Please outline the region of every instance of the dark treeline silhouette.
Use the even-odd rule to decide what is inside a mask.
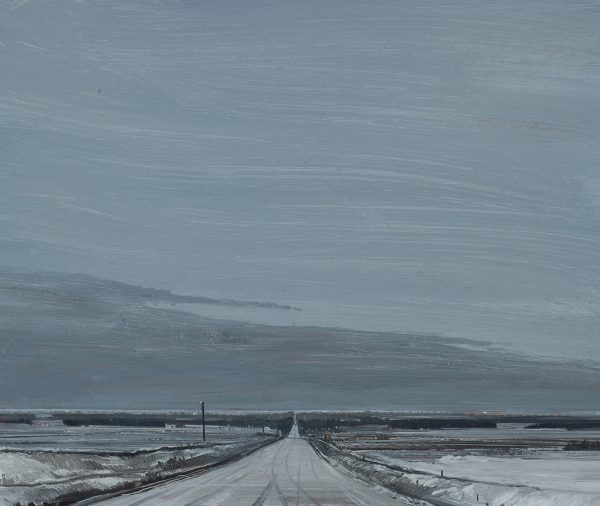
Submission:
[[[406,429],[410,430],[429,429],[462,428],[497,428],[497,422],[492,420],[473,418],[405,418],[407,419],[390,420],[388,424],[390,428],[397,429]]]
[[[600,440],[580,440],[578,441],[574,440],[569,442],[565,445],[564,450],[579,451],[600,451]]]
[[[354,427],[367,426],[375,426],[382,430],[398,430],[443,429],[495,428],[502,423],[518,423],[529,429],[546,428],[557,428],[571,430],[600,428],[600,417],[596,416],[579,417],[570,415],[505,414],[499,413],[448,414],[437,416],[410,415],[391,412],[362,412],[322,411],[314,412],[297,413],[300,433],[304,435],[321,432],[340,432]]]
[[[307,434],[313,432],[321,432],[325,431],[338,432],[350,427],[356,427],[368,425],[383,426],[390,429],[405,429],[410,430],[456,428],[496,428],[497,422],[493,420],[482,418],[401,418],[401,419],[369,415],[348,415],[344,414],[336,415],[329,414],[328,416],[298,416],[300,433]]]
[[[71,426],[86,426],[90,425],[109,426],[125,426],[148,427],[164,427],[166,423],[172,423],[164,419],[140,418],[114,417],[83,417],[79,418],[69,418],[63,419],[64,425]]]
[[[120,413],[116,414],[99,414],[69,413],[66,417],[64,414],[61,418],[64,424],[68,426],[86,426],[91,425],[110,426],[145,427],[163,427],[167,424],[172,424],[178,426],[202,424],[202,417],[197,415],[169,414],[165,415],[133,414]],[[267,427],[278,430],[280,433],[287,434],[293,425],[293,417],[291,413],[252,413],[252,414],[218,415],[206,414],[206,425],[241,427],[255,427],[258,431],[262,431],[263,427]]]
[[[562,429],[571,430],[594,429],[600,428],[600,420],[568,420],[564,421],[549,421],[531,424],[525,427],[527,429]]]
[[[2,415],[4,416],[0,416],[0,423],[19,424],[26,424],[30,425],[33,423],[33,419],[31,418],[16,416],[17,417],[10,416],[6,416]]]
[[[370,416],[368,422],[354,419],[344,419],[332,416],[332,417],[317,419],[307,419],[303,417],[298,417],[299,432],[303,435],[313,432],[320,432],[324,431],[335,432],[341,431],[346,427],[355,427],[363,425],[386,425],[385,421]]]

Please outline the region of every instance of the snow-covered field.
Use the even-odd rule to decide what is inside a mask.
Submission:
[[[477,504],[477,495],[479,495],[479,504],[487,502],[491,505],[555,506],[600,505],[600,454],[587,452],[563,452],[547,451],[534,453],[521,457],[447,456],[428,462],[389,458],[381,459],[391,464],[411,468],[432,474],[426,477],[421,474],[406,474],[414,483],[434,487],[438,496],[459,500],[459,504]],[[442,469],[444,473],[444,479],[437,477]]]
[[[169,477],[186,470],[215,463],[261,446],[273,438],[257,435],[256,430],[221,427],[209,427],[207,444],[203,446],[201,431],[196,429],[123,428],[119,427],[62,427],[57,426],[33,427],[13,425],[9,428],[5,426],[0,433],[0,443],[5,451],[0,451],[0,504],[12,505],[19,501],[23,503],[33,500],[41,502],[69,494],[91,491],[104,491],[130,483],[142,483],[161,477]]]
[[[599,430],[581,430],[577,431],[526,429],[517,424],[508,424],[497,429],[477,429],[398,431],[384,433],[384,439],[374,440],[372,436],[376,431],[360,431],[337,435],[337,445],[370,462],[379,462],[391,467],[373,466],[374,473],[387,473],[391,470],[436,497],[462,505],[488,504],[492,506],[581,506],[600,505],[600,452],[586,451],[563,451],[563,445],[570,440],[596,440],[600,438]]]
[[[455,505],[526,506],[600,506],[600,452],[566,451],[561,449],[568,440],[600,440],[599,430],[525,429],[523,424],[503,424],[498,429],[402,430],[385,431],[379,426],[361,427],[334,434],[335,447],[327,459],[334,467],[365,478],[380,491],[387,487],[392,495],[416,497],[431,504]],[[5,425],[0,433],[0,442],[5,450],[0,453],[0,506],[47,500],[92,490],[98,493],[131,483],[144,484],[159,477],[167,478],[182,471],[212,464],[261,446],[269,436],[260,437],[253,428],[208,426],[208,443],[202,447],[201,434],[197,427],[180,428],[66,427],[51,423],[47,425]],[[235,496],[236,472],[248,466],[228,467],[218,475],[217,485]],[[251,461],[262,469],[281,466],[279,451],[264,452],[273,462],[254,456]],[[316,477],[303,477],[303,489],[317,495],[326,493]],[[243,482],[245,493],[260,495],[263,485],[267,494],[270,490],[262,475],[257,483]],[[303,469],[303,464],[295,460],[299,453],[292,451],[285,459],[287,465]],[[199,494],[201,490],[175,487],[185,493],[183,499]],[[346,479],[338,476],[335,487],[349,486]],[[297,430],[292,430],[292,440],[299,437]],[[292,480],[286,473],[281,479]],[[129,451],[115,451],[119,446]]]
[[[168,429],[157,427],[121,427],[93,426],[67,427],[60,422],[46,426],[31,426],[23,424],[0,424],[0,450],[47,451],[91,452],[98,453],[131,452],[202,444],[202,433],[199,427]],[[254,427],[243,428],[235,427],[221,427],[208,425],[207,430],[208,445],[235,444],[246,441],[261,429]],[[273,433],[268,428],[267,433]]]
[[[380,488],[372,487],[322,460],[302,438],[289,437],[265,448],[244,459],[197,477],[182,481],[173,482],[134,494],[110,498],[99,503],[114,506],[189,506],[193,505],[210,506],[248,506],[252,505],[277,506],[285,505],[318,506],[399,506],[408,504],[415,506],[423,504],[398,496]]]

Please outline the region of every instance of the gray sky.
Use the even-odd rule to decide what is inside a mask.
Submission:
[[[422,332],[484,340],[533,354],[600,360],[598,343],[600,287],[600,31],[598,2],[546,1],[466,2],[328,1],[173,1],[5,2],[0,8],[0,265],[83,273],[184,294],[294,305],[303,311],[278,311],[254,307],[201,307],[202,314],[264,323],[307,324],[405,332]]]

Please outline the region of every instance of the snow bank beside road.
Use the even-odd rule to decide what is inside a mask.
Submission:
[[[504,458],[448,456],[429,462],[394,459],[373,452],[364,457],[343,451],[336,447],[317,441],[312,441],[314,447],[328,459],[338,463],[351,472],[370,482],[387,488],[399,493],[439,506],[481,506],[487,502],[490,506],[600,506],[600,455],[584,455],[578,452],[553,453],[549,452],[535,452],[536,458],[508,457]],[[440,470],[444,470],[444,479],[439,476]]]
[[[598,494],[600,505],[600,456],[573,452],[564,453],[550,452],[540,452],[531,457],[505,457],[459,456],[446,456],[440,459],[433,464],[404,462],[408,466],[423,470],[430,470],[435,473],[442,469],[447,477],[457,477],[481,481],[493,481],[503,485],[516,486],[525,486],[569,492],[582,492]]]
[[[434,496],[452,499],[459,504],[470,505],[483,504],[513,506],[585,506],[600,505],[600,455],[580,452],[562,452],[540,451],[524,457],[455,456],[449,455],[433,461],[415,461],[407,459],[398,459],[379,454],[369,454],[370,457],[388,464],[430,474],[404,474],[415,484],[435,489]],[[437,477],[442,469],[444,473],[445,479]]]
[[[492,506],[600,506],[600,495],[574,492],[563,492],[551,490],[536,490],[529,487],[504,486],[481,483],[473,483],[469,484],[461,483],[454,480],[436,479],[428,483],[436,487],[434,495],[450,501],[454,504],[466,506],[480,506],[487,503]]]
[[[211,447],[188,450],[163,451],[127,456],[107,456],[64,453],[37,452],[31,453],[0,453],[0,485],[5,486],[17,486],[34,485],[61,481],[88,474],[107,475],[126,472],[141,472],[157,468],[171,459],[185,461],[203,455],[209,456],[216,453],[216,449]]]
[[[127,455],[97,455],[66,453],[38,452],[0,452],[0,505],[11,505],[33,501],[40,504],[44,501],[52,501],[65,496],[89,496],[112,491],[116,487],[135,486],[175,476],[181,473],[212,466],[250,452],[274,440],[263,437],[237,444],[197,448],[185,448]]]

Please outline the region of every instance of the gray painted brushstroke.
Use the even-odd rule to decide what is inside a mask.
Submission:
[[[541,360],[495,348],[486,343],[465,339],[448,339],[440,336],[314,327],[273,326],[212,319],[182,311],[148,306],[139,296],[139,288],[121,283],[61,273],[36,273],[1,270],[0,297],[0,366],[1,374],[0,407],[21,408],[193,409],[203,399],[213,407],[256,409],[330,409],[337,408],[466,410],[470,409],[540,411],[587,410],[595,401],[600,380],[600,367],[593,363]]]
[[[535,355],[600,360],[598,333],[600,326],[600,107],[600,11],[597,0],[454,0],[219,0],[107,0],[0,2],[0,264],[55,271],[83,272],[132,284],[220,299],[281,301],[302,308],[302,312],[251,308],[257,322],[409,332],[487,340]],[[244,321],[244,308],[213,305],[214,313],[227,320],[226,308]]]
[[[199,296],[173,294],[170,290],[149,288],[131,285],[114,281],[101,280],[92,276],[81,274],[69,274],[39,271],[26,271],[0,266],[0,290],[9,293],[11,289],[19,290],[22,284],[26,285],[33,280],[43,283],[44,287],[41,291],[40,296],[47,297],[53,292],[55,297],[64,297],[63,285],[69,285],[70,296],[83,303],[86,296],[93,292],[97,297],[101,292],[105,292],[105,296],[112,296],[136,302],[142,300],[149,303],[192,304],[214,305],[237,308],[260,308],[291,311],[301,311],[301,308],[264,301],[244,301],[228,299],[216,299]]]
[[[251,307],[291,311],[301,311],[301,308],[293,306],[277,304],[273,302],[247,301],[241,301],[230,299],[213,299],[204,297],[196,296],[176,295],[166,290],[144,289],[141,296],[152,299],[175,303],[188,304],[202,304],[217,305],[231,307]]]

